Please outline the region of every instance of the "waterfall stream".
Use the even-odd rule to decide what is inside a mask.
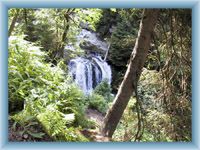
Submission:
[[[76,84],[83,90],[85,94],[90,94],[92,91],[101,81],[106,79],[110,85],[111,81],[111,69],[110,67],[105,60],[103,60],[98,52],[97,52],[94,54],[92,50],[93,49],[89,49],[90,53],[86,55],[88,56],[86,57],[77,57],[75,58],[70,60],[68,65],[69,67],[69,72]],[[80,40],[86,40],[92,43],[92,47],[96,47],[95,46],[102,50],[105,54],[107,50],[106,48],[107,44],[108,43],[106,43],[102,41],[97,37],[95,33],[90,33],[92,32],[88,31],[83,30],[77,38],[77,43],[80,43]]]
[[[79,57],[76,58],[71,60],[69,63],[69,71],[71,75],[80,88],[86,93],[91,93],[94,88],[104,79],[107,79],[109,84],[111,83],[111,71],[110,67],[106,62],[102,60],[100,56],[96,56],[92,55],[90,59]]]

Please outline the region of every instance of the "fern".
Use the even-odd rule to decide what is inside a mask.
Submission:
[[[26,116],[32,116],[38,119],[39,121],[45,129],[46,132],[56,140],[68,140],[72,141],[80,137],[74,130],[71,137],[69,133],[74,127],[82,126],[83,127],[87,126],[87,120],[85,117],[85,110],[86,106],[85,97],[83,93],[72,81],[60,67],[53,65],[44,61],[46,54],[40,50],[40,48],[29,42],[24,40],[24,36],[20,36],[16,37],[12,36],[9,39],[9,65],[8,70],[9,77],[8,81],[9,85],[9,112],[15,113],[18,111],[22,111],[11,117],[23,126],[26,126]],[[43,134],[27,133],[39,137]],[[32,120],[28,120],[28,124],[32,124]]]

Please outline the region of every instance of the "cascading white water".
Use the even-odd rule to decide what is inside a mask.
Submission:
[[[70,61],[68,65],[69,67],[69,72],[72,77],[77,85],[87,94],[90,94],[92,91],[102,80],[107,79],[107,80],[110,85],[111,81],[111,69],[107,62],[103,60],[99,54],[96,53],[102,52],[100,53],[106,54],[106,53],[108,49],[108,45],[106,42],[99,39],[96,33],[83,29],[77,37],[77,42],[74,44],[77,46],[68,45],[64,48],[75,51],[75,47],[79,47],[87,51],[87,56],[86,58],[80,57],[75,58],[71,60]],[[80,46],[81,41],[85,41],[87,43],[86,46],[82,45],[82,47]]]
[[[102,79],[108,79],[108,82],[110,85],[111,81],[111,69],[109,65],[108,65],[106,61],[102,60],[102,58],[101,57],[97,55],[96,57],[93,57],[94,62],[97,63],[97,64],[100,68],[102,72]]]
[[[107,79],[109,84],[111,83],[111,69],[110,67],[100,56],[96,55],[91,55],[90,58],[86,59],[87,58],[78,57],[74,59],[70,60],[69,65],[69,71],[75,82],[86,94],[90,94],[92,91],[102,80]]]

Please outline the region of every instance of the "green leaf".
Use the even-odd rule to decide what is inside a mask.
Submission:
[[[37,125],[39,123],[37,122],[31,122],[25,127],[34,126],[32,125]]]
[[[13,130],[16,131],[16,128],[17,122],[14,122],[12,126]]]
[[[39,133],[35,133],[28,131],[27,132],[28,134],[35,138],[41,138],[46,134],[41,132]]]

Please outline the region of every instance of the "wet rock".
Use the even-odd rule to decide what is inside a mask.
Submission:
[[[81,42],[80,45],[81,48],[84,49],[89,52],[96,53],[105,54],[106,52],[105,47],[100,46],[102,45],[97,45],[96,43],[92,43],[91,41],[84,40],[86,41]]]
[[[105,54],[108,49],[108,43],[107,45],[106,41],[101,40],[96,33],[89,31],[83,29],[79,36],[78,35],[79,44],[80,48],[81,48],[88,51],[92,52],[96,52],[101,54]]]
[[[82,29],[86,29],[87,30],[92,31],[92,29],[89,23],[85,22],[86,23],[82,22],[79,24]]]
[[[78,41],[74,44],[69,44],[65,46],[66,51],[72,50],[70,51],[76,51],[78,47],[86,52],[86,54],[95,53],[97,53],[104,57],[106,53],[106,52],[108,49],[108,43],[106,41],[99,38],[98,34],[92,31],[86,30],[87,29],[82,29],[82,30],[79,35],[78,35],[76,39]]]

